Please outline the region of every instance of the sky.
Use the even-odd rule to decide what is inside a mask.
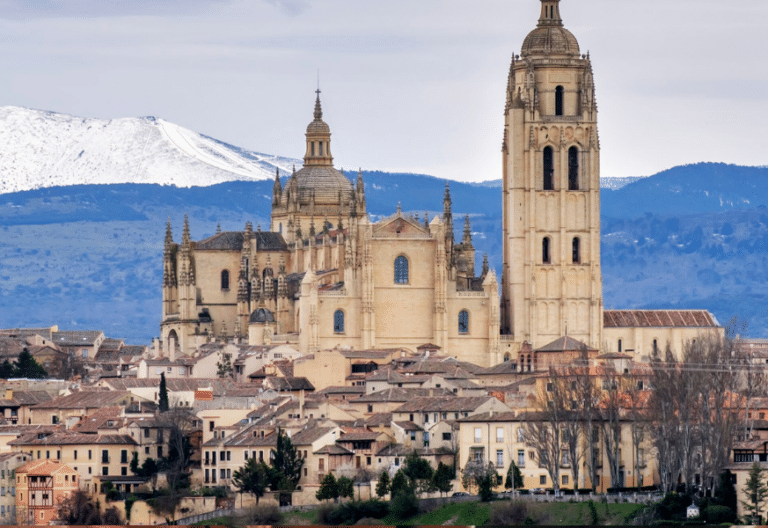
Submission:
[[[541,8],[537,0],[0,0],[0,106],[12,105],[105,119],[152,115],[237,146],[261,152],[303,158],[305,126],[311,121],[319,72],[325,121],[331,126],[335,165],[341,168],[422,173],[455,180],[480,181],[501,178],[501,143],[507,74],[512,53],[519,53],[525,35],[535,27]],[[563,22],[592,57],[599,110],[602,176],[647,176],[677,165],[706,161],[768,166],[768,55],[765,51],[768,7],[766,0],[641,0],[561,0]]]

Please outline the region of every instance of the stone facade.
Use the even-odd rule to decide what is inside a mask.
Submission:
[[[502,149],[503,173],[503,267],[500,287],[485,259],[480,274],[475,274],[475,252],[468,218],[459,244],[455,241],[450,192],[446,185],[442,215],[420,219],[400,211],[375,223],[368,218],[362,172],[354,183],[332,165],[330,127],[324,122],[318,90],[313,120],[307,128],[304,167],[293,173],[285,185],[275,175],[270,231],[254,230],[250,222],[242,232],[221,232],[197,243],[191,239],[189,222],[185,221],[180,245],[173,241],[170,223],[165,234],[162,335],[164,346],[190,355],[199,345],[201,336],[247,341],[249,345],[292,344],[303,354],[313,354],[322,349],[402,349],[412,353],[425,343],[435,343],[443,354],[488,367],[510,360],[531,369],[531,353],[567,336],[590,349],[612,353],[614,344],[631,340],[635,350],[660,339],[670,339],[678,355],[685,342],[707,333],[723,334],[712,315],[706,325],[676,325],[672,331],[650,326],[616,327],[604,332],[600,243],[600,153],[594,78],[590,54],[582,54],[575,36],[563,27],[558,0],[543,0],[538,26],[525,37],[520,55],[513,55],[509,72]]]

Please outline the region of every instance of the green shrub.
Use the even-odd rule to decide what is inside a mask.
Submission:
[[[414,515],[418,512],[418,503],[415,491],[412,486],[408,486],[407,488],[402,490],[393,497],[391,501],[390,506],[392,513],[401,519],[406,519]]]
[[[737,518],[736,513],[730,508],[726,506],[716,505],[711,505],[702,510],[702,519],[711,524],[730,523],[735,522]]]
[[[322,503],[317,509],[317,516],[319,524],[328,525],[333,524],[330,519],[331,515],[335,508],[332,504],[326,503]]]

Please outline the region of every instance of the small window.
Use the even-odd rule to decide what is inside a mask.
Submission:
[[[230,286],[230,275],[228,270],[222,270],[221,273],[221,289],[224,290],[229,290]]]
[[[458,323],[458,332],[461,334],[467,334],[469,330],[469,315],[467,310],[463,310],[459,312]]]
[[[554,156],[552,147],[546,146],[543,151],[543,190],[548,191],[554,190]]]
[[[567,475],[562,475],[562,485],[568,485],[569,483],[569,476]]]
[[[569,190],[579,190],[579,152],[576,146],[569,148],[568,155],[568,172]]]
[[[549,237],[545,237],[542,241],[542,264],[551,264],[550,238]]]
[[[622,352],[622,339],[619,339],[618,342],[618,352]]]
[[[564,91],[563,86],[557,86],[555,92],[555,116],[563,116],[563,101]]]
[[[344,312],[341,310],[336,310],[334,313],[334,333],[344,333]]]
[[[396,284],[408,284],[409,280],[409,266],[408,259],[404,256],[400,256],[395,259],[394,272],[394,278]]]
[[[88,357],[88,350],[86,349],[82,349],[82,357],[85,359],[89,358]]]
[[[546,477],[545,475],[541,475],[540,478],[540,485],[546,485]]]
[[[572,260],[574,264],[579,264],[581,260],[580,259],[580,239],[576,236],[572,241]]]

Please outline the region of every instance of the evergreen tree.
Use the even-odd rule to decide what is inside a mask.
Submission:
[[[353,480],[344,476],[342,476],[337,480],[338,496],[342,498],[347,498],[354,499],[354,484]]]
[[[44,368],[39,364],[35,360],[25,347],[18,357],[18,359],[15,368],[14,376],[19,378],[40,379],[45,379],[48,375]]]
[[[0,378],[7,379],[15,377],[15,373],[16,371],[14,365],[12,364],[6,359],[0,366]]]
[[[164,373],[161,372],[161,377],[159,391],[159,412],[165,412],[169,410],[169,404],[168,393]]]
[[[515,490],[523,487],[524,483],[522,475],[520,470],[517,466],[514,461],[512,461],[509,468],[506,476],[505,485],[505,489],[511,489]]]
[[[391,492],[391,496],[394,498],[398,493],[407,489],[409,485],[408,478],[404,473],[403,469],[399,469],[392,480],[390,487]]]
[[[768,494],[768,487],[765,482],[763,469],[761,467],[759,462],[754,462],[750,470],[748,478],[743,490],[748,500],[742,502],[746,510],[751,512],[751,519],[747,519],[748,524],[761,524],[761,513],[762,507]]]
[[[376,495],[381,498],[382,498],[389,492],[391,481],[388,473],[385,469],[380,475],[376,487]]]
[[[320,487],[316,493],[316,498],[319,500],[337,499],[339,495],[338,490],[337,481],[332,473],[328,473],[321,482]]]
[[[304,463],[304,459],[300,457],[298,451],[292,444],[290,438],[282,429],[278,429],[278,433],[276,449],[272,451],[273,455],[272,464],[272,472],[270,486],[273,490],[294,491],[301,477],[301,471]]]
[[[263,462],[259,462],[254,458],[250,458],[245,465],[233,473],[233,484],[241,493],[245,492],[253,494],[256,498],[257,506],[259,502],[259,498],[263,496],[266,490],[268,482],[268,469]]]
[[[451,492],[453,485],[451,482],[455,477],[455,472],[452,467],[444,464],[440,462],[437,469],[434,473],[432,479],[432,484],[441,494]]]

